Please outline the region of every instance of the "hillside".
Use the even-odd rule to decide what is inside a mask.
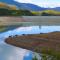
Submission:
[[[33,16],[34,14],[28,10],[26,10],[18,9],[15,5],[11,5],[4,3],[1,2],[0,5],[0,16]]]
[[[0,16],[4,15],[5,17],[6,14],[10,16],[37,16],[35,15],[40,16],[60,16],[60,10],[59,12],[60,8],[60,7],[52,8],[46,8],[42,7],[29,3],[22,3],[11,0],[10,2],[10,0],[6,1],[7,0],[1,0],[0,3]],[[4,13],[4,14],[3,15],[3,13]]]
[[[46,8],[39,6],[29,3],[22,3],[12,0],[7,0],[9,1],[5,0],[0,0],[0,2],[5,3],[11,5],[13,5],[19,8],[20,9],[22,9],[32,11],[40,11],[47,10],[51,10],[60,11],[60,7],[50,8]]]
[[[13,0],[7,0],[9,1],[5,0],[0,0],[0,2],[2,2],[8,4],[17,6],[20,10],[21,9],[32,11],[41,11],[46,9],[47,8],[43,8],[39,6],[29,3],[23,3],[17,2]]]
[[[32,13],[40,16],[60,16],[60,11],[50,10],[44,10],[42,11],[32,11]]]
[[[4,3],[0,2],[0,9],[3,8],[5,8],[11,10],[17,10],[17,7],[15,5],[11,5]]]

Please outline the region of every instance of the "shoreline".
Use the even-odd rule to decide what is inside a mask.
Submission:
[[[44,48],[47,52],[47,50],[51,49],[55,51],[60,51],[60,47],[59,49],[60,45],[60,32],[50,32],[52,33],[48,33],[36,34],[29,34],[31,35],[27,34],[23,34],[22,36],[18,36],[18,35],[11,37],[13,36],[9,36],[9,38],[6,38],[5,41],[7,44],[11,44],[11,45],[19,47],[33,51],[37,52],[36,51],[36,49],[38,53],[39,52],[43,50]]]

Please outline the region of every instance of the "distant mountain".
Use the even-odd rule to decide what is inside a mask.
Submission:
[[[45,10],[51,10],[60,11],[60,7],[57,7],[53,8],[48,8]]]
[[[18,7],[24,9],[29,10],[32,11],[30,10],[35,11],[39,11],[46,10],[46,8],[41,7],[33,4],[27,3],[20,3],[19,5],[17,4]],[[16,1],[16,3],[17,3],[17,2]]]
[[[52,10],[60,11],[60,7],[55,7],[57,8],[53,8]]]
[[[33,4],[27,3],[23,3],[17,2],[13,0],[7,0],[9,1],[5,0],[0,0],[0,2],[7,3],[7,4],[16,5],[18,8],[27,10],[34,11],[39,11],[46,10],[46,8],[43,8]]]
[[[60,7],[52,8],[46,8],[42,7],[29,3],[23,3],[17,2],[13,0],[0,0],[0,2],[6,3],[12,5],[16,5],[18,8],[27,10],[34,11],[38,11],[47,10],[51,10],[60,11]]]

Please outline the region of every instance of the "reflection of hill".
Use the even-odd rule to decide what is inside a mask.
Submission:
[[[35,49],[37,49],[37,53],[38,52],[42,52],[42,49],[46,49],[44,50],[48,52],[49,49],[56,51],[60,51],[60,32],[53,32],[51,33],[47,33],[43,34],[45,33],[41,34],[37,34],[33,35],[35,34],[31,35],[24,35],[23,33],[23,36],[17,36],[17,35],[13,37],[10,37],[5,40],[6,43],[16,46],[27,49],[34,51],[36,51]]]
[[[6,31],[15,29],[16,28],[20,26],[15,25],[11,25],[9,26],[0,26],[0,33],[2,33]]]

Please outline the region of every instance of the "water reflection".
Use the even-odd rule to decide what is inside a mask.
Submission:
[[[60,26],[41,26],[40,32],[45,33],[57,31],[60,31]]]
[[[0,44],[0,60],[23,60],[23,58],[26,54],[28,51],[29,53],[29,51],[16,47],[11,46],[6,44]]]
[[[4,41],[5,37],[6,39],[7,37],[12,35],[13,36],[17,34],[17,35],[26,34],[37,34],[43,32],[41,33],[46,33],[56,31],[60,31],[60,26],[41,26],[41,28],[38,26],[33,26],[31,27],[20,27],[13,30],[10,30],[0,34],[0,60],[32,60],[32,52],[21,48],[15,47],[11,45],[6,44]]]
[[[32,34],[39,33],[39,29],[37,25],[36,27],[34,26],[30,27],[25,27],[27,28],[21,27],[20,29],[20,27],[16,29],[8,31],[5,32],[0,34],[0,60],[31,60],[32,58],[32,52],[31,52],[27,50],[16,47],[9,45],[4,42],[4,39],[11,35],[13,36],[17,34],[17,35],[26,34]],[[38,33],[37,31],[38,29]],[[37,29],[36,30],[36,28],[37,28]],[[24,57],[24,58],[23,59],[23,57]]]

